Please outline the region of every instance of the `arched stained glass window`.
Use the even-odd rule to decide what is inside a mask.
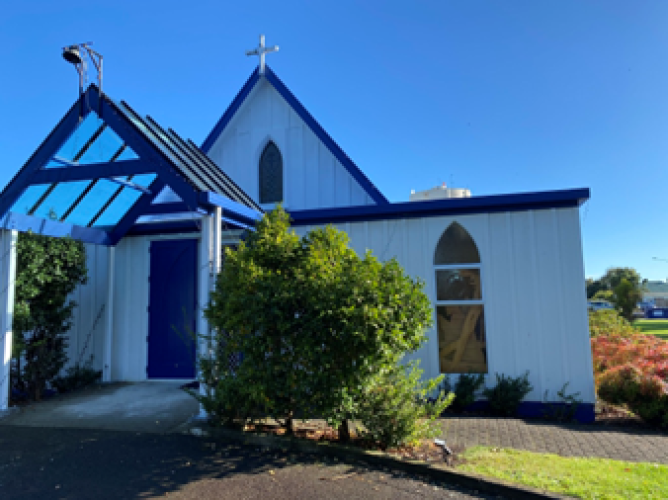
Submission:
[[[487,373],[487,355],[484,310],[481,276],[481,261],[477,246],[468,232],[459,224],[455,222],[448,227],[439,240],[435,251],[434,260],[436,291],[436,308],[440,371],[444,373]]]
[[[453,222],[442,235],[437,245],[434,258],[434,265],[447,264],[467,264],[480,263],[480,256],[476,245],[468,232],[457,222]]]
[[[283,201],[283,163],[281,154],[278,148],[273,142],[269,142],[265,148],[261,156],[259,166],[259,201],[261,204],[270,203],[277,203]]]

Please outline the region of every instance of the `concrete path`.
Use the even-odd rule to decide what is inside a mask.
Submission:
[[[18,426],[97,429],[159,433],[165,433],[184,423],[198,412],[198,404],[196,400],[179,388],[184,382],[142,382],[130,384],[110,384],[56,397],[42,402],[29,405],[0,419],[0,426]]]
[[[668,434],[656,430],[596,424],[587,425],[579,424],[561,424],[535,420],[483,418],[453,418],[442,418],[443,435],[448,444],[470,447],[476,445],[521,449],[538,452],[580,457],[596,457],[638,462],[648,462],[668,464]]]
[[[308,454],[269,451],[250,446],[239,446],[178,434],[162,435],[75,429],[55,429],[0,426],[0,500],[35,499],[105,500],[165,498],[187,500],[217,499],[298,500],[316,499],[371,500],[395,499],[400,500],[471,500],[477,498],[496,498],[389,469],[381,469],[357,462],[346,463]]]

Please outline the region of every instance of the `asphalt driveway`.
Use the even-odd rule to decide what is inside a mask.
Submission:
[[[228,444],[181,434],[161,434],[77,429],[0,426],[0,496],[3,500],[26,499],[135,499],[139,498],[216,499],[305,499],[320,498],[350,500],[361,499],[448,499],[499,498],[486,496],[385,469],[373,468],[364,464],[329,461],[317,456],[264,450],[253,447]]]

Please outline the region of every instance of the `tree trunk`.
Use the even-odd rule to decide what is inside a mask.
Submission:
[[[350,427],[348,419],[344,419],[340,426],[338,430],[339,436],[339,441],[345,443],[350,442],[351,438]]]
[[[285,425],[286,431],[286,435],[293,435],[294,433],[293,417],[293,413],[291,410],[286,418]]]

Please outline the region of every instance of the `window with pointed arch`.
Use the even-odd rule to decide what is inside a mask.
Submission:
[[[477,246],[471,236],[460,224],[453,222],[442,235],[437,245],[434,258],[436,293],[436,315],[438,339],[440,373],[488,373],[484,314],[484,299],[482,291],[481,261]]]
[[[270,141],[265,147],[260,158],[259,167],[259,204],[279,203],[283,201],[283,162],[281,154],[274,142]]]

